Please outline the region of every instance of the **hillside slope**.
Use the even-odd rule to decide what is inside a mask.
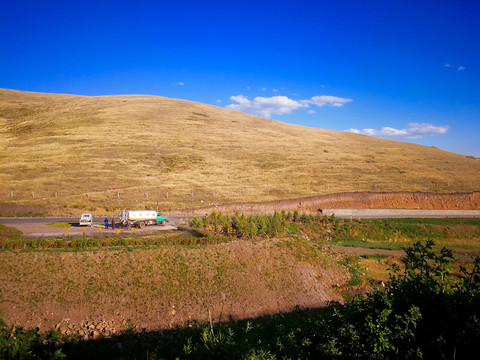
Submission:
[[[428,147],[341,132],[309,128],[288,124],[209,105],[187,101],[147,95],[90,97],[0,90],[0,202],[53,206],[96,207],[100,206],[121,207],[125,206],[152,207],[160,200],[162,208],[169,209],[243,201],[263,201],[348,191],[404,191],[408,190],[441,192],[470,191],[479,188],[480,160]]]

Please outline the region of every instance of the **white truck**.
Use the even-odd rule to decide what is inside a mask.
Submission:
[[[83,213],[79,221],[79,225],[82,226],[92,226],[93,221],[93,217],[92,214],[88,213]]]
[[[167,217],[163,216],[159,212],[155,211],[147,210],[123,210],[120,214],[120,221],[122,225],[127,226],[133,226],[137,227],[142,228],[147,225],[165,225],[168,221]]]

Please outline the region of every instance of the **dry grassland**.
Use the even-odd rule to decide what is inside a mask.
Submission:
[[[245,201],[265,201],[339,192],[375,190],[380,191],[423,191],[446,192],[479,190],[480,159],[447,152],[434,148],[341,132],[301,127],[200,103],[154,96],[112,96],[90,97],[0,90],[0,202],[40,205],[51,208],[66,206],[86,209],[134,207],[154,207],[158,199],[163,210]]]

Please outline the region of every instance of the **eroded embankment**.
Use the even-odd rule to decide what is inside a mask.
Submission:
[[[233,213],[238,212],[246,214],[270,214],[276,211],[295,211],[315,212],[320,209],[331,208],[396,209],[453,210],[480,210],[480,192],[449,194],[442,194],[415,192],[377,193],[364,192],[366,193],[350,193],[334,194],[303,198],[299,199],[283,200],[259,203],[242,203],[192,209],[185,213],[193,215],[204,215],[213,211],[220,211],[223,213]]]
[[[124,329],[132,324],[138,329],[152,329],[167,328],[193,321],[207,322],[211,316],[215,321],[250,318],[274,313],[291,311],[296,305],[313,308],[325,305],[328,301],[341,299],[331,286],[344,284],[349,277],[345,269],[339,266],[333,253],[320,249],[312,243],[305,240],[271,240],[258,242],[240,241],[218,245],[211,245],[194,248],[180,247],[164,247],[153,249],[139,249],[103,250],[76,252],[28,252],[6,251],[0,253],[0,309],[6,322],[45,330],[56,326],[66,331],[84,335],[83,331],[91,335],[94,330],[104,335]],[[103,329],[93,327],[102,323]]]

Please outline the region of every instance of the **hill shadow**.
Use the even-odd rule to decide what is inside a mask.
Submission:
[[[181,327],[156,331],[137,331],[131,329],[111,337],[85,341],[79,340],[72,340],[61,345],[62,350],[68,359],[161,359],[192,358],[239,359],[248,358],[249,354],[267,354],[271,349],[278,348],[279,343],[284,343],[282,352],[291,356],[300,355],[295,348],[299,343],[298,336],[317,331],[312,329],[311,319],[325,319],[332,315],[333,307],[306,309],[295,308],[292,312],[281,313],[254,318],[239,320],[231,319],[227,322],[214,323],[197,323],[193,322]],[[313,341],[305,350],[315,358],[315,345]],[[293,342],[289,345],[284,342],[288,337]]]

